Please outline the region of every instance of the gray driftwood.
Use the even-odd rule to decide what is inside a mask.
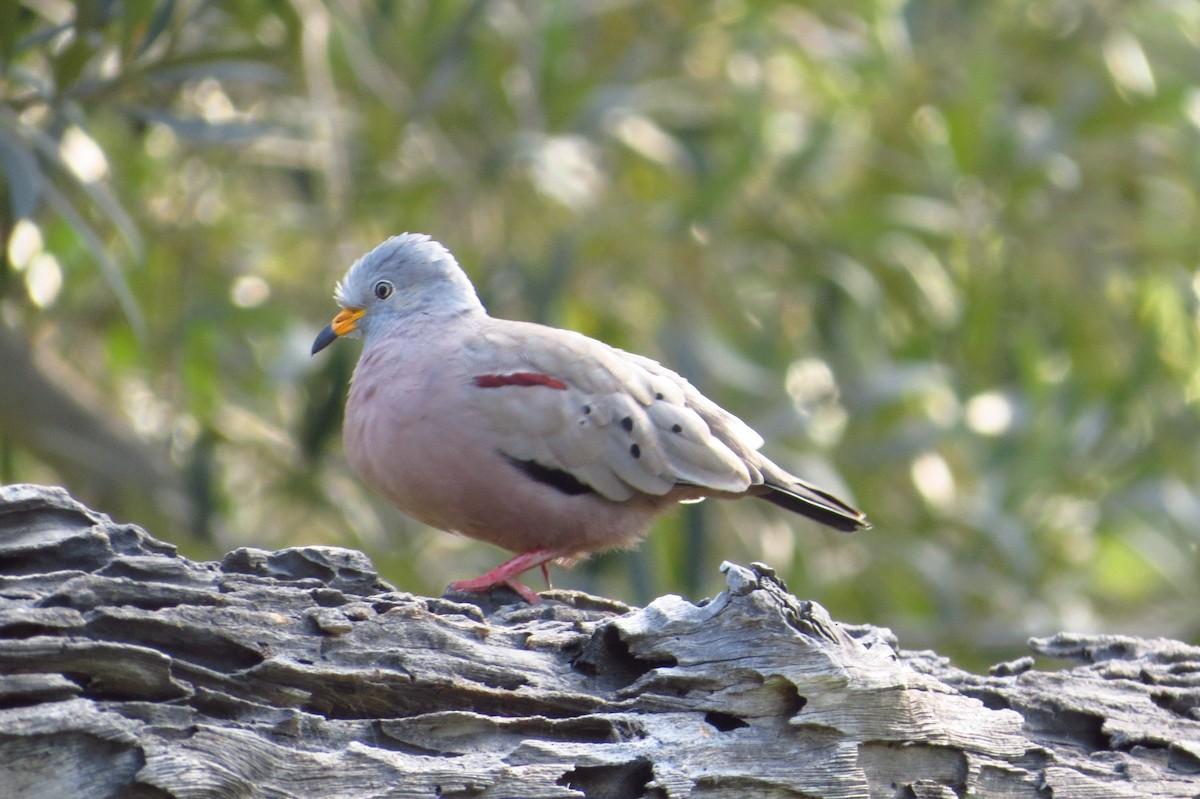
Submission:
[[[1038,654],[1082,664],[1063,671],[1036,670],[1031,657],[998,667],[988,677],[964,673],[932,653],[904,652],[886,629],[840,626],[817,604],[795,599],[765,567],[726,566],[727,589],[703,605],[666,595],[641,610],[576,592],[554,592],[539,606],[413,596],[381,583],[365,555],[332,547],[233,551],[220,563],[192,563],[140,529],[86,509],[57,488],[0,487],[0,797],[180,797],[473,797],[629,799],[644,797],[1189,797],[1200,795],[1200,649],[1172,641],[1061,635],[1031,643]]]

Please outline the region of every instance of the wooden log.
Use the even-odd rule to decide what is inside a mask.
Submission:
[[[837,624],[818,604],[795,599],[767,567],[725,564],[726,591],[700,605],[665,595],[642,609],[572,591],[554,591],[537,607],[518,603],[513,595],[423,597],[397,591],[380,580],[364,554],[334,547],[233,551],[220,563],[192,563],[136,526],[118,523],[77,503],[62,489],[22,485],[0,488],[0,797],[130,797],[340,797],[669,799],[721,797],[1194,797],[1200,794],[1200,649],[1174,641],[1064,634],[1030,643],[1037,655],[1078,663],[1068,670],[1040,670],[1029,657],[974,676],[932,653],[903,651],[887,629]]]

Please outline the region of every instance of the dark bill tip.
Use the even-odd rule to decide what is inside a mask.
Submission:
[[[328,325],[320,331],[313,344],[311,354],[314,355],[327,347],[334,342],[338,338],[338,334],[334,332],[332,325]]]

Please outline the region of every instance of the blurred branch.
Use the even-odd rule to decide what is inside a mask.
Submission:
[[[343,114],[340,108],[337,89],[332,73],[328,53],[331,23],[330,14],[325,5],[315,0],[292,0],[303,27],[303,34],[301,38],[304,72],[311,103],[309,130],[312,136],[311,145],[317,148],[320,154],[321,174],[325,177],[326,193],[324,207],[335,227],[344,210],[349,193],[349,167],[347,161]]]
[[[101,411],[107,403],[86,401],[93,393],[80,377],[72,377],[69,386],[61,369],[48,370],[40,367],[34,353],[14,331],[0,327],[0,390],[0,434],[55,469],[78,493],[108,503],[111,508],[142,507],[147,499],[158,516],[180,527],[191,517],[192,501],[184,490],[182,478],[171,468],[165,453],[138,439],[134,432],[116,418]]]

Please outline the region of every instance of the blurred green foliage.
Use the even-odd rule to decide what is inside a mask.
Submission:
[[[1017,653],[1025,637],[1065,628],[1195,638],[1200,634],[1200,456],[1197,403],[1200,398],[1200,3],[1057,0],[813,2],[365,2],[23,2],[0,4],[0,233],[9,246],[0,276],[0,320],[96,389],[106,407],[171,456],[193,504],[173,535],[189,554],[210,557],[231,547],[337,543],[365,548],[398,586],[426,593],[495,565],[503,553],[417,526],[371,495],[348,471],[338,441],[341,405],[357,346],[344,343],[310,360],[310,338],[332,316],[331,285],[353,258],[394,232],[427,231],[457,254],[494,314],[565,326],[664,360],[762,432],[773,459],[856,500],[877,529],[847,538],[754,504],[709,502],[664,519],[639,552],[594,557],[557,581],[639,602],[672,590],[697,599],[720,588],[719,562],[763,559],[842,619],[892,625],[906,643],[984,659]],[[55,480],[35,447],[5,442],[4,480]]]

